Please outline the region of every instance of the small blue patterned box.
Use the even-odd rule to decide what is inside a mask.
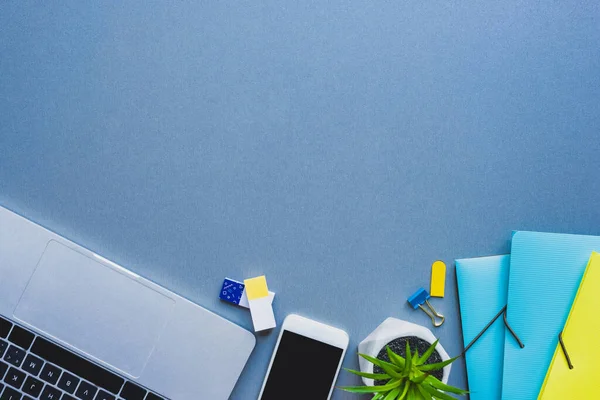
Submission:
[[[239,305],[245,287],[244,283],[240,282],[227,278],[225,278],[219,295],[220,299],[234,304]]]

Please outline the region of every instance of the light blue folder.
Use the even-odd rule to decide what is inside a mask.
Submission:
[[[465,347],[491,320],[506,305],[509,271],[510,255],[496,256],[456,260],[456,272],[464,342]],[[471,400],[500,400],[502,393],[502,377],[504,353],[504,324],[500,317],[477,341],[465,354],[469,388]]]
[[[510,272],[508,294],[508,321],[525,346],[522,350],[509,334],[505,333],[505,349],[502,400],[531,400],[537,398],[558,342],[558,334],[562,331],[590,256],[593,251],[600,251],[600,237],[530,232],[518,232],[513,235],[511,250]]]

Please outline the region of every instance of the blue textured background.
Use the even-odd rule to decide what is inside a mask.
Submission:
[[[233,1],[215,2],[128,2],[0,2],[0,203],[250,329],[248,312],[217,300],[224,276],[240,279],[265,273],[276,296],[275,311],[279,322],[292,311],[347,329],[352,343],[344,366],[356,368],[355,345],[389,315],[427,324],[426,316],[409,308],[405,300],[418,286],[427,286],[432,261],[507,252],[512,228],[600,234],[600,7],[597,1],[422,2],[332,1]],[[258,345],[231,398],[248,400],[257,394],[276,338],[276,332],[258,337]],[[462,350],[453,268],[449,269],[446,298],[433,303],[448,316],[446,324],[436,332],[451,355]],[[462,360],[453,369],[451,384],[466,385]],[[343,372],[339,384],[359,382]],[[334,399],[357,398],[337,391]]]

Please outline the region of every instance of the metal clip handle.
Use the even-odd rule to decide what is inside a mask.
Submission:
[[[434,308],[429,302],[428,300],[425,300],[425,303],[429,309],[425,308],[421,303],[418,307],[425,312],[431,319],[433,324],[435,327],[439,327],[444,323],[445,319],[444,315],[441,314],[437,312]],[[439,318],[439,321],[435,318]]]
[[[522,350],[525,346],[518,336],[511,327],[508,322],[507,317],[507,306],[505,306],[503,314],[504,323],[506,327],[517,342],[519,346]]]
[[[568,364],[569,369],[573,369],[574,367],[571,361],[570,357],[568,353],[562,337],[563,332],[561,331],[559,334],[559,341],[560,345]]]
[[[481,337],[493,324],[501,315],[503,315],[503,319],[505,326],[517,342],[520,348],[524,348],[524,344],[516,334],[509,324],[507,318],[507,306],[505,305],[494,317],[476,336],[465,348],[461,354],[463,357],[467,351],[478,341]]]

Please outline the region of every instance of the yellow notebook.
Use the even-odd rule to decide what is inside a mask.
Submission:
[[[600,318],[596,317],[600,310],[600,253],[593,252],[583,277],[562,334],[564,344],[574,369],[570,369],[566,358],[559,343],[556,350],[537,400],[553,400],[597,398],[600,375],[600,344],[598,340],[600,329]]]

